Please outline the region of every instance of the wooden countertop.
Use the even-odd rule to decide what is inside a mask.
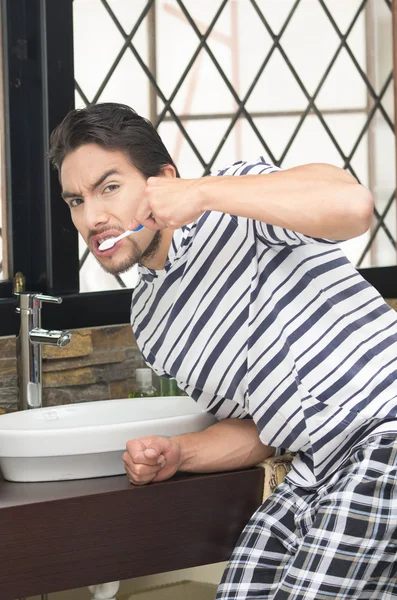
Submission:
[[[242,471],[205,475],[178,474],[168,481],[141,487],[131,485],[125,475],[95,479],[44,483],[13,483],[4,481],[0,476],[0,599],[6,600],[97,584],[219,562],[228,559],[241,531],[253,512],[262,502],[264,469],[254,468]]]

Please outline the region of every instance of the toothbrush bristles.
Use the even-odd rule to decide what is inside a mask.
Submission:
[[[114,246],[114,239],[116,238],[111,238],[107,240],[106,240],[99,246],[99,250],[103,251],[109,249]]]

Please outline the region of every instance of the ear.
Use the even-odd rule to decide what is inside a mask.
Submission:
[[[176,171],[174,167],[170,164],[168,164],[161,168],[161,169],[158,176],[163,177],[168,177],[175,178],[176,176]]]

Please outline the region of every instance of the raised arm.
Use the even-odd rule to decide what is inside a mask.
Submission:
[[[305,234],[309,236],[337,240],[349,239],[364,233],[370,225],[373,209],[373,202],[371,193],[343,169],[324,164],[311,164],[272,173],[268,175],[250,175],[235,177],[214,177],[205,179],[202,184],[203,206],[205,210],[215,210],[250,218]]]
[[[168,175],[148,179],[144,197],[131,224],[132,229],[140,222],[150,229],[177,228],[194,221],[205,211],[216,211],[253,219],[295,231],[312,237],[339,240],[349,239],[364,233],[369,227],[373,212],[373,201],[371,193],[343,169],[327,164],[309,164],[267,174],[251,174],[236,176],[217,176],[198,179],[178,179]]]

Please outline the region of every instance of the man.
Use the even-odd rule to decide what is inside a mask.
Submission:
[[[207,472],[253,466],[274,453],[288,449],[296,453],[289,476],[249,521],[230,559],[217,593],[217,599],[317,600],[330,597],[350,599],[397,599],[397,397],[397,317],[374,289],[360,277],[335,242],[360,235],[368,229],[373,209],[371,194],[342,169],[320,163],[280,171],[261,157],[252,163],[239,162],[207,178],[180,180],[174,163],[153,127],[126,105],[104,104],[70,112],[52,135],[50,156],[59,173],[63,197],[70,207],[73,222],[102,266],[111,273],[118,273],[138,263],[140,280],[133,292],[131,320],[134,334],[145,359],[158,375],[171,377],[205,409],[215,414],[220,421],[205,431],[166,439],[155,436],[128,442],[124,460],[127,474],[135,485],[164,480],[178,471]],[[101,241],[142,224],[144,228],[103,253],[98,249]]]

